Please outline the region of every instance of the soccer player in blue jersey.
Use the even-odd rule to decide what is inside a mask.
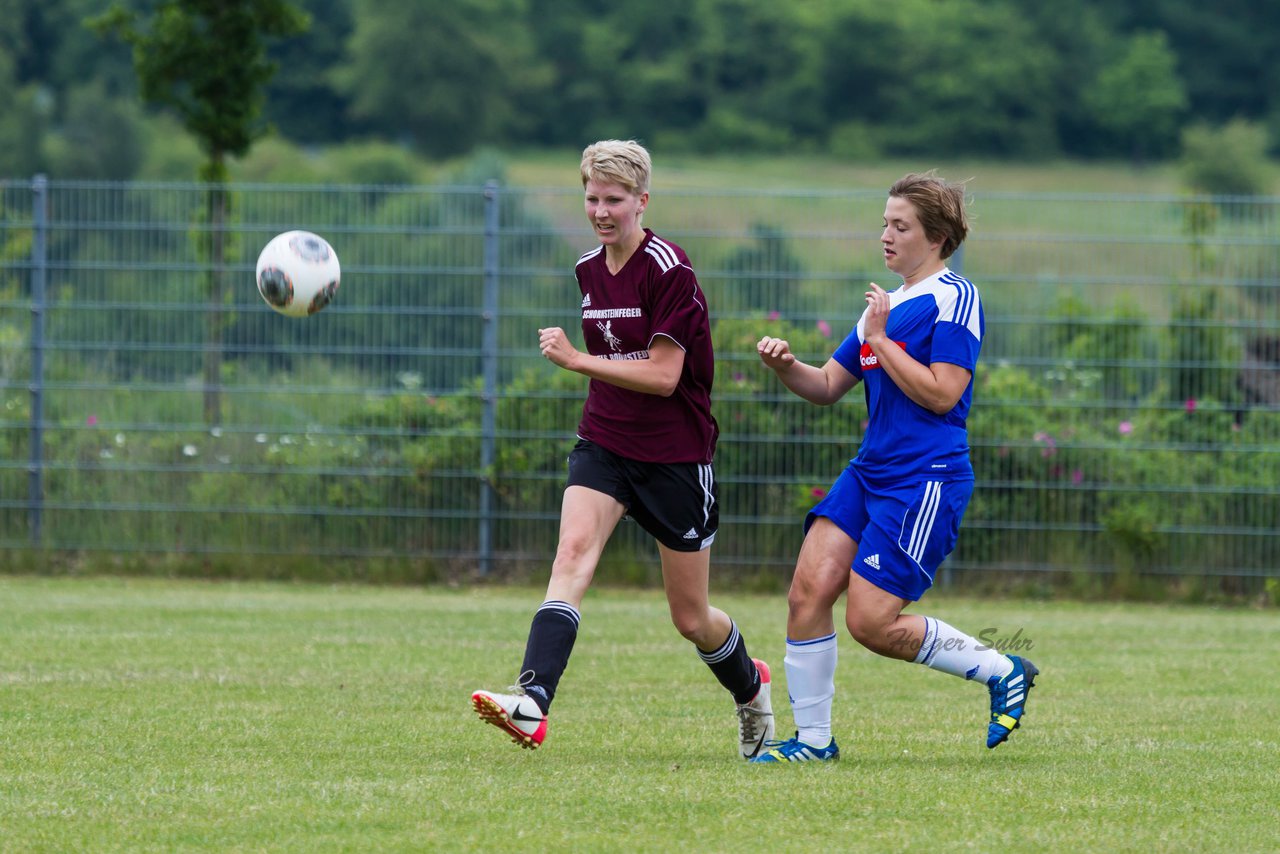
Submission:
[[[785,670],[797,730],[794,738],[773,743],[754,762],[835,760],[840,754],[830,727],[838,649],[832,610],[841,593],[847,593],[845,623],[853,638],[873,653],[919,664],[988,686],[991,708],[985,744],[994,749],[1018,726],[1038,668],[1021,657],[1005,655],[936,618],[902,613],[931,586],[937,568],[955,546],[962,517],[975,485],[965,427],[984,329],[984,314],[976,287],[945,264],[968,234],[964,189],[931,173],[905,175],[889,189],[881,241],[886,268],[902,278],[901,286],[888,292],[872,282],[860,321],[821,368],[796,360],[786,340],[766,336],[757,343],[758,355],[790,391],[815,404],[832,405],[862,381],[870,418],[857,454],[804,521],[806,532],[789,592]]]
[[[555,365],[591,378],[575,445],[569,456],[567,486],[563,495],[559,542],[545,599],[534,615],[517,684],[505,692],[475,691],[471,703],[481,719],[501,729],[522,747],[537,748],[546,738],[548,713],[577,636],[581,603],[606,543],[626,514],[657,541],[671,620],[737,703],[739,754],[753,759],[773,733],[769,669],[751,656],[735,622],[709,603],[710,548],[718,528],[717,483],[711,466],[719,431],[709,403],[715,366],[706,300],[684,250],[640,224],[649,199],[650,154],[635,141],[606,140],[586,147],[580,164],[586,214],[600,245],[580,257],[575,270],[581,293],[582,329],[586,352],[577,350],[559,326],[538,330],[541,353]]]

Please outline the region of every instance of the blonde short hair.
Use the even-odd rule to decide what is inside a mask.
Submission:
[[[583,185],[593,180],[609,183],[615,183],[625,187],[636,196],[648,192],[652,168],[650,155],[644,147],[634,140],[603,140],[588,146],[583,152],[580,168]]]

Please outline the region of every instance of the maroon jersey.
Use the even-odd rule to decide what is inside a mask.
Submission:
[[[603,245],[581,256],[574,270],[582,293],[582,328],[587,351],[598,359],[649,359],[649,347],[659,335],[671,340],[685,351],[683,370],[673,395],[666,397],[630,390],[592,378],[577,435],[622,456],[643,462],[710,464],[719,432],[711,411],[710,396],[714,373],[714,359],[706,301],[684,251],[646,228],[644,240],[616,276],[607,270]]]

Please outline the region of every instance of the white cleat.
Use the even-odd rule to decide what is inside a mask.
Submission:
[[[760,672],[761,684],[757,696],[749,702],[737,706],[739,725],[740,754],[744,760],[750,761],[762,752],[765,742],[773,740],[775,731],[774,719],[771,703],[771,680],[768,665],[761,660],[752,659]]]
[[[501,729],[509,735],[515,743],[526,749],[535,749],[544,742],[547,730],[547,718],[532,698],[523,693],[507,694],[479,690],[472,694],[472,705],[480,719]]]

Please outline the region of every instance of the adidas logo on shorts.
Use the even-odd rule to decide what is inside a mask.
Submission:
[[[692,539],[698,539],[699,535],[695,529],[691,527],[688,532],[683,535],[683,539],[689,540]]]
[[[863,563],[876,571],[880,571],[880,561],[878,553],[871,555],[864,559]]]

